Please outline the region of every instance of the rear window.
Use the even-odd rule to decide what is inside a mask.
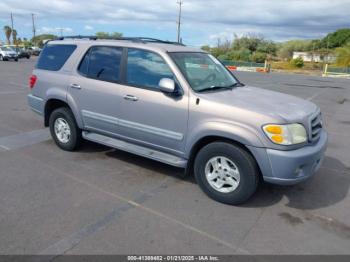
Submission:
[[[54,71],[59,71],[74,51],[76,49],[76,45],[46,45],[44,49],[42,51],[36,67],[39,69]]]

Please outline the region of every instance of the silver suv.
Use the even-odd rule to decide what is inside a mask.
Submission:
[[[0,46],[0,61],[7,61],[12,59],[13,60],[17,62],[18,60],[18,55],[16,51],[10,47],[6,46]]]
[[[169,42],[145,38],[125,38],[114,40],[90,38],[62,38],[47,43],[41,54],[30,80],[31,94],[27,95],[30,107],[44,117],[44,124],[49,127],[55,143],[64,150],[71,151],[76,149],[84,139],[92,141],[185,169],[185,174],[194,174],[198,184],[208,196],[223,203],[240,204],[247,200],[256,190],[259,180],[282,185],[294,184],[310,178],[319,168],[326,149],[327,134],[322,125],[320,109],[313,103],[291,96],[244,85],[214,57],[200,50]]]

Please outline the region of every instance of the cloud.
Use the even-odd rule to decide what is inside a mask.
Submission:
[[[69,27],[49,27],[43,26],[37,30],[38,33],[47,34],[57,34],[62,31],[62,33],[69,33],[73,32],[73,29]]]
[[[84,30],[90,31],[94,30],[94,27],[93,27],[89,25],[85,25],[84,28]]]
[[[276,0],[247,0],[243,1],[221,0],[214,1],[192,0],[185,0],[183,6],[183,35],[199,42],[213,40],[219,37],[229,37],[235,34],[255,33],[262,34],[266,37],[276,40],[283,40],[293,38],[313,38],[322,36],[341,27],[349,27],[350,7],[350,0],[331,1],[327,0],[290,0],[286,1]],[[56,21],[63,21],[68,27],[72,27],[69,23],[79,26],[81,30],[92,30],[97,27],[108,26],[131,25],[137,26],[141,32],[147,28],[159,28],[161,24],[167,31],[172,25],[175,29],[178,7],[175,0],[166,1],[162,0],[150,0],[145,4],[140,4],[140,0],[109,0],[91,1],[77,0],[73,1],[63,0],[33,0],[29,2],[21,0],[1,0],[0,7],[0,19],[8,19],[10,9],[15,15],[16,19],[24,18],[28,19],[33,12],[43,26],[49,26],[43,23],[51,23],[50,27]]]

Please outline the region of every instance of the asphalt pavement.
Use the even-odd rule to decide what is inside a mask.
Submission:
[[[80,151],[72,153],[62,151],[51,140],[48,130],[44,128],[42,119],[27,107],[26,96],[29,91],[27,83],[36,58],[14,62],[0,62],[0,254],[48,254],[52,255],[71,254],[350,254],[350,80],[275,73],[268,74],[241,72],[235,73],[243,83],[294,95],[312,101],[321,107],[326,128],[329,133],[329,145],[323,166],[312,179],[296,186],[283,187],[264,184],[260,185],[258,191],[248,203],[238,207],[221,204],[209,199],[198,187],[193,178],[181,178],[182,170],[120,151],[91,143],[86,143]]]

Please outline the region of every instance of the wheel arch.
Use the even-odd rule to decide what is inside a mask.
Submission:
[[[188,157],[188,161],[186,169],[186,175],[194,174],[193,173],[194,161],[196,156],[201,149],[207,145],[214,142],[224,142],[232,144],[244,150],[252,156],[256,163],[259,170],[259,176],[263,176],[261,174],[261,169],[257,158],[254,153],[250,149],[250,147],[245,145],[242,141],[237,140],[230,137],[217,135],[209,135],[202,137],[193,144],[189,153]]]
[[[45,127],[48,127],[49,125],[49,119],[51,115],[51,114],[54,110],[62,107],[66,107],[70,109],[70,107],[65,101],[58,99],[54,98],[50,98],[52,99],[47,100],[45,104],[44,111],[44,123]]]

